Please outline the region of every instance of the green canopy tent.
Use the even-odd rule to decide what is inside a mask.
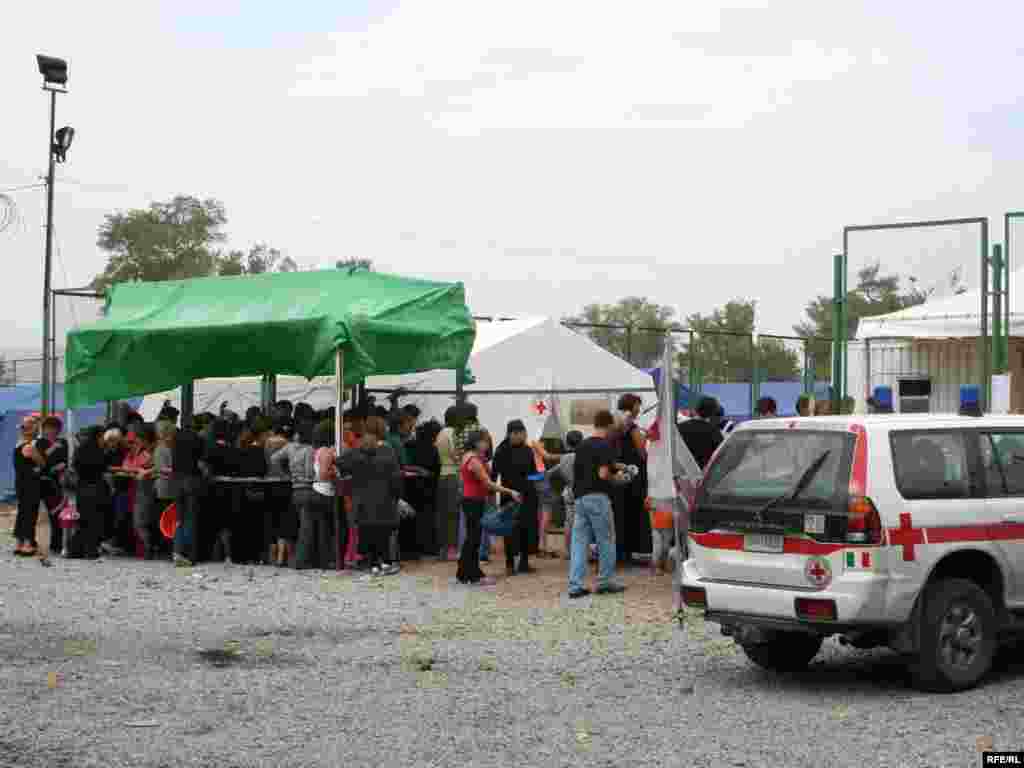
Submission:
[[[352,384],[371,374],[395,374],[441,369],[463,369],[469,357],[476,332],[461,283],[439,283],[365,271],[327,270],[147,283],[121,283],[109,291],[105,318],[67,334],[65,398],[69,408],[171,389],[196,379],[276,374],[313,376],[337,375],[340,412],[343,384]]]

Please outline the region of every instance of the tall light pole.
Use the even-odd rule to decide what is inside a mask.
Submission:
[[[40,408],[43,418],[47,416],[51,408],[51,398],[54,394],[56,382],[51,367],[51,338],[55,333],[55,323],[51,323],[51,282],[53,239],[53,217],[55,174],[55,162],[63,162],[75,132],[70,126],[55,131],[56,93],[66,93],[67,64],[64,60],[37,54],[38,69],[44,80],[43,89],[50,92],[50,119],[48,137],[47,212],[44,268],[43,309],[43,345]]]

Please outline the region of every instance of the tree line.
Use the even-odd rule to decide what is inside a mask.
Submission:
[[[673,334],[678,367],[686,372],[695,363],[704,382],[752,382],[756,357],[757,373],[760,381],[787,381],[800,379],[806,363],[813,370],[816,380],[830,379],[833,297],[820,295],[807,303],[802,321],[793,326],[793,340],[760,336],[754,345],[756,300],[735,299],[708,314],[694,313],[679,319],[672,307],[657,304],[641,297],[627,297],[613,304],[589,304],[579,314],[564,319],[607,350],[640,367],[655,367],[660,363],[668,330],[679,326],[695,333]],[[881,265],[875,262],[858,270],[854,287],[847,293],[848,337],[854,339],[860,319],[889,313],[924,303],[935,289],[923,290],[913,276],[902,281],[898,275],[883,273]],[[950,288],[955,295],[965,291],[958,271],[949,275]]]

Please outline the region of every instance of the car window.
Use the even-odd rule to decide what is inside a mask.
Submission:
[[[907,499],[960,498],[970,495],[965,448],[963,435],[960,431],[937,432],[893,432],[891,438],[897,486],[902,496]]]
[[[828,455],[799,497],[802,502],[829,501],[848,484],[848,456],[852,435],[838,432],[812,432],[804,430],[770,431],[735,432],[722,447],[719,457],[710,468],[703,484],[704,490],[713,499],[770,499],[791,491],[804,472],[827,450]],[[847,468],[845,479],[842,470],[844,464]]]
[[[987,485],[989,495],[1024,495],[1024,433],[991,433],[982,440],[981,452],[983,464],[985,466]]]

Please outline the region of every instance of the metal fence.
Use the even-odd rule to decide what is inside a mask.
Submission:
[[[702,393],[708,384],[745,388],[745,400],[751,412],[762,391],[772,389],[769,384],[784,382],[799,384],[802,392],[810,394],[831,383],[831,356],[832,340],[828,338],[746,333],[694,329],[677,326],[651,327],[593,323],[565,320],[562,324],[587,336],[601,347],[640,368],[654,368],[660,365],[666,342],[672,344],[681,381],[694,393]]]
[[[12,359],[0,358],[0,387],[8,387],[29,384],[42,384],[43,361],[41,357]],[[55,360],[56,364],[57,382],[63,383],[63,358],[58,356]]]

